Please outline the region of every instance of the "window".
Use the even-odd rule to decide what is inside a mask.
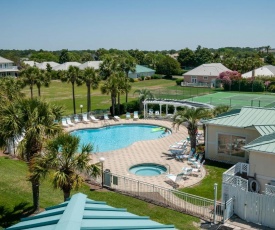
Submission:
[[[197,83],[197,77],[195,76],[191,76],[191,83]]]
[[[245,145],[246,141],[246,138],[244,137],[232,135],[220,134],[218,136],[218,154],[224,154],[233,156],[238,157],[245,157],[245,151],[241,148]]]
[[[208,76],[204,76],[203,79],[204,80],[208,80]]]

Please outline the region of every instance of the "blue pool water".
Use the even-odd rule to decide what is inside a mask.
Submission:
[[[80,145],[91,143],[94,147],[94,152],[103,152],[108,151],[115,150],[129,146],[135,142],[143,140],[151,140],[155,139],[160,138],[166,135],[169,135],[170,132],[165,134],[163,129],[157,129],[161,126],[149,125],[133,124],[127,125],[116,125],[102,128],[94,129],[87,129],[77,130],[70,133],[73,135],[79,136],[81,140]]]
[[[134,174],[136,175],[145,176],[156,176],[164,173],[168,170],[167,169],[165,166],[157,164],[151,163],[144,163],[142,164],[135,165],[131,167],[130,167],[129,171]]]

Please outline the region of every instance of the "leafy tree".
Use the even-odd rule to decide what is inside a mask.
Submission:
[[[81,56],[81,60],[82,62],[93,61],[94,59],[91,53],[87,52],[84,52]]]
[[[181,66],[184,67],[192,67],[196,65],[195,60],[195,55],[193,51],[187,48],[180,50],[179,53],[178,59],[177,59]]]
[[[39,186],[40,184],[38,179],[32,177],[33,170],[33,166],[35,162],[35,156],[38,156],[41,152],[46,141],[57,133],[60,132],[61,128],[59,124],[54,121],[61,118],[62,108],[57,106],[51,105],[38,99],[25,99],[23,98],[1,106],[0,113],[0,139],[7,141],[13,139],[21,137],[22,141],[19,143],[20,155],[27,163],[30,175],[29,179],[32,185],[33,201],[34,210],[39,210]]]
[[[58,56],[54,54],[52,53],[54,52],[45,51],[41,50],[41,51],[33,53],[32,54],[30,57],[30,61],[31,60],[38,62],[42,62],[51,61],[58,62],[59,60]]]
[[[137,92],[138,94],[138,99],[140,107],[140,111],[144,110],[143,109],[143,101],[148,98],[154,98],[154,95],[147,89],[138,89],[134,91],[134,96]]]
[[[72,91],[73,105],[74,114],[76,114],[75,94],[75,84],[79,85],[78,86],[82,84],[81,74],[81,70],[78,67],[74,66],[70,66],[68,70],[67,72],[66,70],[65,74],[62,74],[63,72],[61,72],[61,79],[62,82],[66,82],[71,83],[72,87]]]
[[[63,49],[62,48],[61,53],[59,57],[59,63],[62,64],[70,61],[69,53],[68,49]]]
[[[51,80],[51,73],[49,72],[44,71],[46,70],[39,70],[39,72],[35,83],[38,89],[38,95],[40,98],[41,94],[41,86],[44,85],[45,87],[49,87]]]
[[[99,85],[100,80],[98,72],[93,68],[92,68],[89,67],[84,69],[83,74],[81,77],[82,81],[85,82],[87,89],[87,112],[89,113],[91,110],[91,88],[93,89],[97,89]]]
[[[157,70],[157,73],[166,75],[167,76],[172,77],[172,75],[177,75],[181,70],[180,65],[178,61],[168,56],[165,56],[158,62],[156,72]]]
[[[265,58],[265,63],[272,65],[275,65],[275,58],[273,54],[269,53]]]
[[[195,60],[196,66],[197,66],[208,63],[212,63],[213,61],[213,56],[210,50],[206,48],[201,48],[201,46],[198,46],[195,52]]]
[[[53,185],[55,189],[62,189],[64,196],[64,202],[70,197],[71,190],[80,188],[79,187],[83,184],[84,180],[80,173],[86,173],[91,176],[96,176],[100,174],[100,167],[96,164],[90,164],[91,158],[91,153],[94,147],[90,144],[82,146],[80,152],[78,151],[80,140],[80,138],[72,135],[68,133],[62,133],[54,139],[49,142],[46,148],[46,153],[41,157],[37,159],[36,164],[34,168],[34,172],[33,177],[39,179],[44,177],[52,171],[53,171]]]
[[[22,71],[21,71],[20,75],[20,79],[22,83],[23,86],[25,86],[29,85],[31,94],[31,98],[33,98],[33,87],[37,82],[39,75],[39,69],[36,67],[28,67],[28,68]]]

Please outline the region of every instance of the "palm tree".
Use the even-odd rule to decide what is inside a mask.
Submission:
[[[139,95],[140,111],[142,111],[143,107],[143,101],[148,98],[154,98],[154,95],[147,89],[138,89],[134,91],[134,96],[137,92]]]
[[[23,138],[18,147],[20,151],[20,155],[28,164],[30,174],[31,176],[34,161],[34,157],[40,154],[46,140],[47,140],[57,133],[61,131],[61,126],[53,121],[61,118],[62,108],[58,106],[52,106],[45,102],[38,99],[24,99],[24,98],[12,102],[2,106],[0,110],[0,138],[6,142],[10,139],[18,138],[19,137]],[[39,210],[39,181],[34,178],[30,177],[30,181],[32,185],[33,201],[34,210]]]
[[[120,84],[120,80],[123,76],[123,73],[121,72],[116,72],[112,74],[111,74],[101,87],[101,92],[104,94],[111,95],[112,109],[112,116],[116,115],[115,114],[116,100],[116,96],[118,95]]]
[[[122,58],[121,57],[120,64],[120,69],[124,72],[125,72],[126,77],[125,80],[125,84],[124,84],[126,96],[126,104],[128,101],[128,94],[131,89],[131,85],[129,83],[129,72],[135,72],[136,70],[136,66],[134,58],[133,58],[130,56]]]
[[[28,67],[27,69],[23,70],[20,74],[20,78],[23,84],[23,86],[25,86],[29,85],[31,93],[31,98],[33,98],[33,86],[36,84],[38,76],[39,76],[39,69],[36,67]]]
[[[99,84],[100,79],[99,78],[98,72],[93,68],[86,68],[83,73],[83,76],[81,77],[84,83],[85,81],[87,88],[87,112],[89,113],[91,110],[91,86],[93,90],[94,89],[97,89]]]
[[[45,177],[52,169],[53,173],[53,185],[55,189],[59,188],[63,191],[64,197],[64,201],[70,197],[70,193],[72,189],[78,189],[83,182],[83,177],[79,174],[83,173],[87,173],[91,176],[96,176],[100,174],[100,169],[98,164],[90,164],[91,156],[91,151],[93,150],[93,146],[91,144],[83,145],[79,154],[78,150],[80,141],[79,137],[70,135],[69,133],[62,133],[48,143],[45,154],[41,157],[37,159],[37,163],[35,167],[35,172],[32,176],[38,178]]]
[[[81,75],[81,71],[78,67],[74,66],[70,66],[67,72],[66,71],[66,75],[61,74],[61,81],[70,83],[72,84],[72,88],[73,106],[74,114],[76,114],[75,96],[75,84],[79,85],[78,86],[82,84]]]
[[[189,137],[190,137],[191,147],[192,148],[196,149],[196,138],[198,127],[198,122],[202,119],[211,117],[211,112],[209,109],[199,108],[194,108],[184,107],[184,109],[182,110],[177,112],[173,117],[173,127],[176,126],[178,127],[183,124],[185,125],[188,131]]]
[[[41,97],[41,86],[44,85],[45,87],[49,87],[51,80],[51,76],[50,72],[48,72],[44,70],[39,70],[39,73],[35,83],[38,89],[38,96]]]

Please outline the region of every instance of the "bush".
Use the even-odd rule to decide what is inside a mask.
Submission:
[[[134,78],[134,82],[139,82],[141,80],[138,78]]]
[[[145,80],[151,80],[151,76],[147,76],[146,75]]]
[[[163,77],[164,76],[159,74],[155,74],[151,76],[151,79],[162,79]]]
[[[129,112],[133,113],[134,111],[138,111],[139,109],[139,101],[137,100],[133,100],[135,101],[131,101],[127,103],[126,102],[122,104],[123,106],[123,113]]]
[[[275,85],[273,85],[275,84],[271,85],[268,87],[268,91],[274,93],[275,91]]]
[[[183,79],[179,78],[177,78],[176,81],[176,85],[181,85],[181,82],[183,82]]]
[[[171,75],[166,75],[162,78],[167,79],[173,79],[173,76]]]
[[[130,78],[129,81],[129,82],[133,82],[131,83],[135,82],[134,78]]]

